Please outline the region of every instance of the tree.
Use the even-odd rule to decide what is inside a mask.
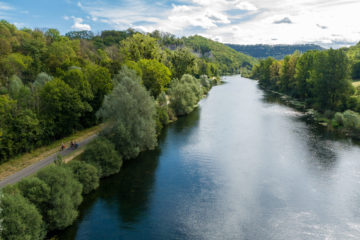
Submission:
[[[46,214],[47,206],[48,208],[48,203],[50,200],[50,195],[51,189],[49,185],[48,185],[43,181],[36,177],[29,177],[31,178],[26,178],[20,181],[17,185],[18,188],[23,196],[36,206],[39,211],[44,215]]]
[[[200,98],[201,91],[200,87],[195,78],[190,75],[185,74],[180,80],[173,81],[170,89],[169,90],[170,102],[170,106],[175,112],[179,116],[184,115],[190,113],[194,109],[196,104]]]
[[[297,51],[293,54],[285,57],[283,63],[280,73],[281,82],[280,83],[280,88],[282,92],[287,93],[294,96],[294,92],[296,84],[295,78],[296,68],[297,61],[300,55],[301,54]]]
[[[77,56],[76,51],[78,47],[79,49],[80,43],[78,40],[71,41],[66,38],[60,40],[52,42],[48,48],[47,50],[45,62],[50,73],[54,74],[61,69],[65,70],[66,69],[73,65],[76,65],[77,61]]]
[[[299,57],[298,61],[297,61],[295,77],[296,83],[296,96],[300,98],[301,99],[305,99],[311,97],[312,92],[313,88],[312,84],[310,80],[311,73],[313,69],[314,58],[316,54],[316,52],[312,51],[308,51]]]
[[[111,94],[106,96],[102,107],[99,111],[98,115],[104,119],[109,121],[109,125],[105,130],[105,135],[114,143],[116,148],[125,159],[136,157],[141,150],[152,149],[157,145],[156,132],[156,127],[155,118],[156,112],[154,100],[141,84],[139,78],[134,71],[130,70],[126,67],[123,67],[120,73],[114,78],[115,86]]]
[[[63,167],[53,165],[42,170],[37,173],[37,177],[41,180],[45,182],[50,188],[49,200],[45,203],[46,207],[44,210],[44,217],[45,221],[48,225],[48,230],[63,229],[72,224],[76,218],[78,214],[77,208],[82,201],[82,186],[73,176],[71,171]]]
[[[114,144],[107,139],[103,137],[99,137],[89,144],[86,148],[84,152],[81,157],[81,160],[85,162],[95,166],[98,170],[99,176],[104,177],[114,174],[120,171],[122,164],[122,159],[118,153],[116,152]]]
[[[144,86],[149,90],[152,96],[157,97],[162,91],[166,90],[166,87],[170,82],[171,73],[169,69],[164,65],[156,60],[152,59],[148,60],[149,59],[142,59],[139,61],[139,65],[142,71],[142,78]]]
[[[317,54],[314,60],[314,69],[311,75],[311,79],[314,83],[314,95],[316,98],[316,107],[321,110],[325,109],[334,110],[341,110],[346,103],[348,98],[353,90],[353,87],[348,79],[349,69],[348,59],[343,50],[335,50],[331,49],[327,51],[322,51]]]
[[[40,96],[41,107],[40,113],[45,122],[46,126],[46,131],[49,136],[53,136],[57,138],[65,135],[70,133],[79,126],[79,119],[81,115],[84,110],[83,104],[78,93],[63,81],[55,78],[51,81],[45,84],[41,91]]]
[[[34,205],[32,204],[20,194],[15,192],[16,193],[6,193],[1,196],[0,203],[0,210],[1,228],[0,235],[2,239],[13,240],[36,240],[43,239],[45,235],[44,223],[40,214]]]
[[[187,73],[191,73],[195,63],[195,59],[196,59],[194,54],[192,54],[190,50],[186,48],[180,48],[173,52],[172,57],[171,55],[171,60],[173,68],[172,71],[172,75],[176,78],[180,79],[183,75]]]
[[[98,65],[90,64],[92,65],[87,65],[85,69],[84,68],[84,73],[85,77],[90,84],[92,93],[94,97],[90,102],[92,107],[95,113],[99,108],[100,108],[103,102],[104,98],[106,94],[110,93],[113,87],[113,83],[111,77],[111,75],[108,69],[104,67],[96,66]]]
[[[71,162],[65,165],[65,166],[70,168],[74,176],[83,186],[83,194],[87,194],[91,192],[93,190],[99,187],[99,174],[97,168],[94,166],[81,161],[71,161]]]
[[[125,57],[127,60],[138,61],[141,59],[160,59],[161,48],[158,44],[156,39],[151,37],[147,35],[144,35],[140,33],[137,33],[121,41],[121,52]]]

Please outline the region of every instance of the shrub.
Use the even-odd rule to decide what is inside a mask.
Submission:
[[[1,239],[12,240],[36,240],[43,239],[45,234],[44,223],[40,214],[34,205],[32,204],[20,194],[17,192],[13,193],[6,193],[1,196],[0,207],[1,230],[0,233]]]
[[[72,224],[76,218],[78,214],[77,208],[82,201],[82,186],[74,177],[71,171],[61,166],[53,165],[42,170],[38,172],[37,177],[48,185],[50,189],[49,199],[44,203],[47,206],[43,210],[45,220],[48,225],[48,230],[63,229]]]
[[[170,99],[170,106],[175,112],[178,116],[187,114],[191,112],[194,108],[196,104],[200,99],[202,94],[200,83],[194,77],[190,76],[192,75],[184,74],[180,81],[174,81],[169,91]]]
[[[99,185],[99,177],[97,168],[94,166],[81,161],[71,161],[70,163],[66,164],[66,167],[70,168],[72,171],[74,176],[83,186],[83,194],[87,194],[98,187]]]
[[[360,114],[357,113],[350,110],[348,110],[343,113],[344,120],[343,120],[345,128],[352,130],[360,130]]]
[[[46,209],[48,206],[47,204],[50,200],[50,191],[51,193],[50,186],[49,186],[43,181],[36,177],[29,177],[31,178],[26,178],[20,181],[17,185],[18,189],[20,190],[22,195],[37,207],[42,214],[45,215],[46,213]]]
[[[115,149],[114,145],[107,139],[103,137],[99,137],[96,139],[87,146],[84,152],[81,157],[81,160],[93,165],[99,170],[99,176],[102,177],[108,176],[119,172],[122,165],[122,159]]]

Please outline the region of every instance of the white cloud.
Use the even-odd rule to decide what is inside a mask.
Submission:
[[[257,10],[257,7],[253,4],[249,2],[245,2],[247,1],[244,2],[240,2],[237,4],[236,5],[237,8],[242,10],[255,11]]]
[[[4,2],[0,2],[0,10],[13,10],[13,6],[12,8],[11,6]]]
[[[71,28],[75,30],[79,30],[80,31],[85,30],[89,31],[91,30],[91,26],[89,24],[85,24],[84,25],[83,20],[82,18],[78,18],[73,16],[71,18],[73,19],[74,23]],[[70,18],[65,16],[64,18],[68,18],[66,20]]]
[[[154,4],[139,0],[123,0],[121,6],[109,2],[103,4],[84,2],[78,4],[85,12],[91,16],[92,20],[110,24],[113,28],[124,29],[130,27],[148,31],[156,29],[173,33],[180,36],[185,35],[199,34],[226,42],[247,44],[260,43],[276,44],[281,43],[297,43],[312,42],[323,43],[324,46],[335,42],[354,42],[360,40],[358,23],[360,22],[360,1],[356,0],[249,0],[182,0],[180,4],[174,4],[167,7],[162,4]],[[289,19],[292,24],[273,24],[274,22]],[[78,26],[91,28],[88,24],[83,24],[82,20],[77,22]]]

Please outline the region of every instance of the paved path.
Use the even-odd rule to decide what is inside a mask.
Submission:
[[[42,168],[50,164],[55,160],[57,155],[65,156],[73,152],[73,150],[69,148],[66,149],[60,152],[58,152],[44,159],[40,160],[40,161],[21,170],[12,175],[9,176],[0,182],[0,188],[2,188],[9,184],[13,184],[19,181],[23,178],[33,174],[35,173]],[[78,143],[80,147],[85,145],[95,138],[97,135],[95,134]]]

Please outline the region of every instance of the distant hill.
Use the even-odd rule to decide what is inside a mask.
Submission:
[[[183,38],[185,45],[186,46],[193,49],[200,57],[207,58],[211,61],[217,63],[222,71],[221,74],[226,74],[237,73],[240,68],[242,73],[243,73],[251,69],[253,65],[257,63],[258,60],[252,57],[240,52],[238,52],[222,43],[217,42],[197,35],[185,38]]]
[[[225,44],[228,46],[239,52],[258,58],[263,58],[272,57],[276,59],[282,59],[287,55],[291,54],[296,51],[305,52],[309,50],[321,50],[325,49],[318,45],[313,44],[293,45],[265,45],[263,44],[251,45]]]

